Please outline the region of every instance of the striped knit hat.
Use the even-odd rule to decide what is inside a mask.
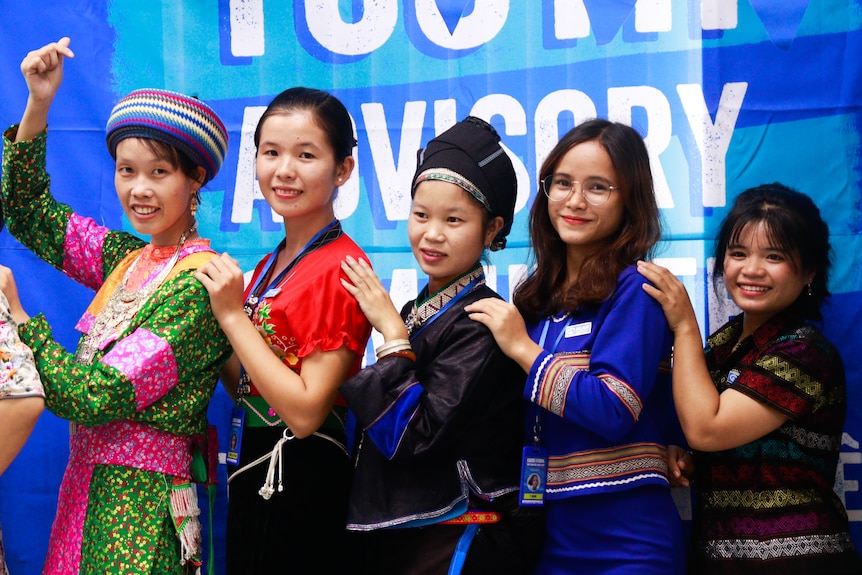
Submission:
[[[191,160],[206,169],[206,181],[211,180],[221,167],[227,148],[228,137],[226,129],[214,110],[203,102],[182,94],[160,89],[139,89],[130,93],[119,101],[113,109],[106,126],[107,144],[112,157],[116,159],[116,147],[121,140],[130,137],[155,139],[175,147],[189,156]]]

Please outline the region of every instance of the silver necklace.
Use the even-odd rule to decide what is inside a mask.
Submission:
[[[162,265],[156,277],[132,292],[127,289],[128,280],[140,260],[140,254],[125,273],[119,285],[114,291],[97,317],[92,327],[84,337],[75,357],[81,365],[90,365],[96,353],[109,338],[115,337],[126,329],[135,315],[154,292],[158,289],[178,260],[181,249],[187,238],[193,236],[196,232],[196,224],[183,232],[178,242],[176,251],[169,260]]]

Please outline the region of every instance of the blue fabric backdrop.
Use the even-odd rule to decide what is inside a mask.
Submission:
[[[112,164],[104,144],[104,124],[115,100],[132,89],[153,86],[194,94],[212,104],[226,121],[232,140],[222,173],[206,187],[199,225],[216,249],[232,253],[248,269],[279,241],[282,231],[254,183],[252,131],[264,105],[276,94],[289,86],[304,85],[330,90],[345,102],[357,126],[357,171],[341,192],[337,209],[347,231],[366,249],[399,305],[414,295],[423,282],[406,242],[406,220],[416,147],[470,112],[494,123],[515,161],[521,187],[509,250],[493,255],[490,282],[505,297],[528,261],[527,211],[536,192],[535,169],[561,134],[579,120],[600,115],[633,124],[647,137],[665,228],[661,257],[686,283],[705,331],[711,331],[734,312],[725,295],[712,293],[708,260],[716,228],[736,194],[750,186],[779,179],[813,196],[830,224],[835,252],[832,306],[826,311],[825,330],[844,354],[849,380],[849,408],[837,489],[847,503],[855,539],[862,544],[862,450],[862,360],[859,355],[862,225],[860,174],[862,3],[852,0],[743,0],[723,2],[704,0],[399,0],[164,0],[160,2],[75,0],[0,3],[0,125],[18,121],[27,93],[18,68],[26,52],[68,34],[75,52],[50,118],[48,159],[55,196],[111,227],[127,227],[113,189]],[[20,457],[0,480],[0,513],[12,575],[38,574],[45,552],[67,450],[67,424],[46,412]],[[28,312],[45,311],[58,339],[71,350],[78,339],[72,328],[93,294],[38,261],[5,232],[0,237],[0,262],[13,268]],[[229,403],[220,389],[209,413],[225,441]],[[221,481],[215,516],[217,557],[221,566],[226,489]]]

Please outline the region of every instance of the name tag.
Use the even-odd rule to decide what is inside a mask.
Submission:
[[[585,335],[591,333],[592,326],[592,322],[584,322],[574,325],[570,325],[566,327],[564,336],[567,338]]]
[[[538,446],[525,446],[522,451],[522,467],[519,506],[543,506],[548,466],[548,453],[546,449]]]

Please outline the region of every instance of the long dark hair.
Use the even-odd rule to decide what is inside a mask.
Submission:
[[[625,267],[649,255],[660,238],[661,226],[658,208],[655,198],[648,154],[642,137],[630,126],[601,119],[595,119],[580,124],[565,134],[549,154],[540,169],[539,182],[555,171],[564,155],[576,145],[591,141],[597,141],[608,154],[617,174],[624,207],[623,219],[619,229],[597,251],[586,258],[578,272],[578,282],[564,290],[567,274],[567,247],[553,227],[549,216],[548,199],[542,192],[537,194],[530,212],[530,234],[536,267],[534,272],[516,289],[512,300],[527,320],[535,320],[564,309],[571,311],[582,305],[597,305],[612,295],[618,277]]]
[[[731,210],[723,221],[716,242],[714,255],[715,261],[713,280],[717,283],[723,279],[727,246],[737,243],[744,229],[752,225],[763,224],[770,244],[787,253],[794,270],[799,274],[815,273],[810,285],[811,296],[805,288],[789,307],[810,320],[821,320],[822,316],[820,309],[825,299],[831,295],[827,287],[831,262],[831,249],[828,226],[822,218],[819,210],[810,197],[778,182],[750,188],[737,197]]]
[[[325,133],[334,152],[336,161],[340,163],[351,154],[356,142],[353,133],[353,125],[348,112],[343,104],[339,99],[324,91],[302,87],[295,87],[286,90],[277,95],[269,104],[258,122],[254,135],[255,149],[259,146],[261,129],[266,119],[272,115],[282,113],[287,113],[297,110],[303,110],[311,112],[314,121]]]

